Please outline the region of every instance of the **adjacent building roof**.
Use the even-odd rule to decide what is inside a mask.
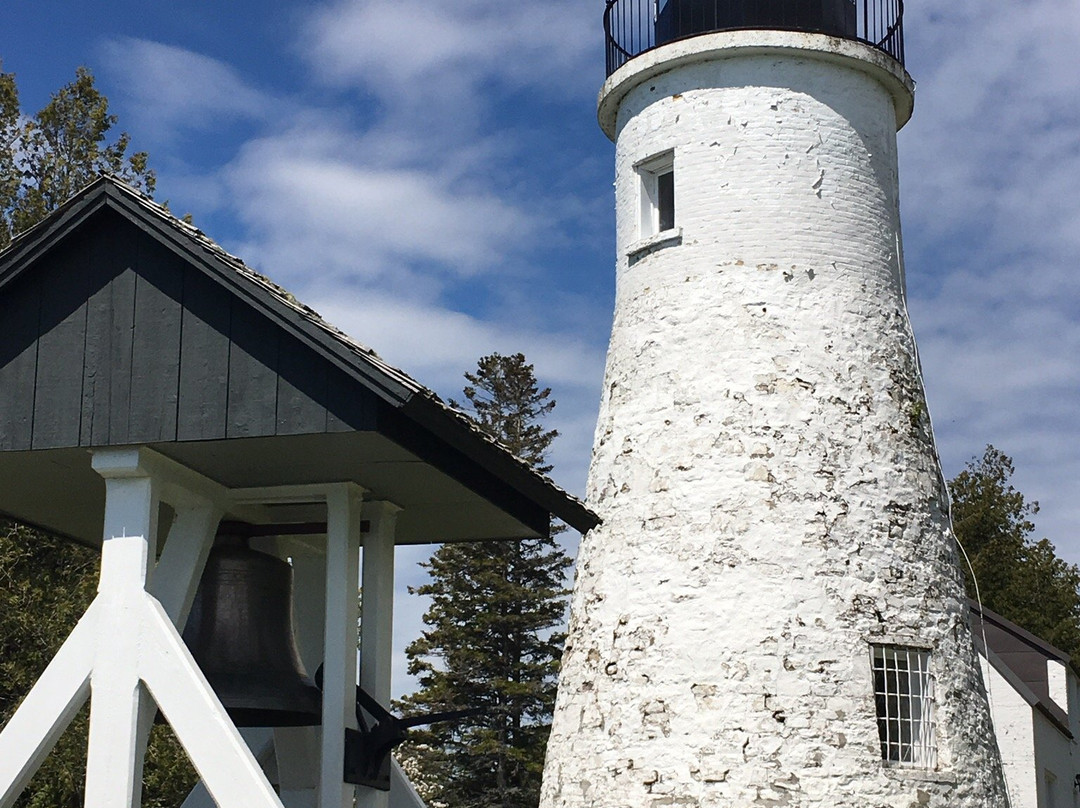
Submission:
[[[970,601],[972,631],[978,649],[998,671],[1031,706],[1046,715],[1054,725],[1071,739],[1067,712],[1051,698],[1047,662],[1054,661],[1069,665],[1070,656],[1005,618],[974,601]]]
[[[142,194],[112,176],[102,176],[0,253],[0,480],[0,512],[91,542],[100,528],[100,484],[89,469],[89,448],[144,443],[231,488],[351,479],[403,507],[398,533],[410,542],[545,534],[550,514],[583,532],[598,524],[598,517],[577,500],[481,432],[470,418],[446,404],[437,395],[329,323],[296,297]],[[66,491],[67,507],[58,507],[56,490]]]

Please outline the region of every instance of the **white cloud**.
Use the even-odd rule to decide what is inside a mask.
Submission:
[[[1080,539],[1074,536],[1080,498],[1080,465],[1075,448],[1080,442],[1080,271],[1080,108],[1072,101],[1080,96],[1080,74],[1071,68],[1080,31],[1075,5],[1040,1],[992,4],[961,0],[946,4],[908,5],[909,68],[919,81],[914,119],[901,134],[901,169],[912,314],[922,350],[930,400],[947,474],[953,475],[989,442],[1015,457],[1017,488],[1045,505],[1036,529],[1056,542],[1067,559],[1080,562]]]
[[[122,37],[105,41],[103,54],[108,70],[120,77],[130,98],[130,115],[135,119],[140,136],[149,138],[155,135],[162,140],[167,140],[186,130],[216,128],[224,121],[249,118],[264,119],[279,109],[271,96],[252,87],[231,66],[210,57],[179,47],[142,39]]]
[[[530,86],[546,93],[558,92],[560,81],[579,79],[581,67],[598,63],[600,9],[574,0],[549,0],[543,3],[509,3],[496,0],[456,0],[452,3],[433,3],[422,0],[344,0],[316,11],[305,33],[305,50],[310,60],[329,80],[355,82],[384,97],[406,92],[425,97],[431,90],[449,86],[475,89],[485,78],[509,86]]]
[[[343,280],[371,282],[427,295],[437,291],[447,277],[466,277],[492,267],[529,244],[537,225],[512,203],[431,172],[386,161],[371,161],[356,134],[305,124],[291,130],[248,142],[224,173],[239,214],[247,227],[247,244],[241,249],[257,265],[275,268],[284,275],[283,282],[316,274]]]
[[[1075,225],[1080,208],[1074,185],[1080,153],[1080,110],[1073,101],[1080,92],[1078,72],[1065,67],[1075,61],[1075,44],[1080,36],[1080,14],[1071,13],[1059,3],[1044,0],[990,5],[968,0],[933,6],[914,6],[917,16],[909,20],[910,67],[920,81],[915,116],[902,140],[908,148],[902,173],[907,211],[928,236],[942,238],[959,224],[975,229],[995,255],[1009,248],[1010,242],[1035,236],[1063,243],[1075,250],[1080,244],[1080,229]]]
[[[577,334],[526,331],[516,322],[484,319],[438,306],[369,289],[352,291],[322,288],[312,290],[305,302],[320,312],[323,317],[367,344],[372,344],[390,362],[401,367],[433,389],[459,397],[463,372],[474,369],[479,356],[496,352],[507,354],[522,352],[535,367],[538,378],[545,384],[560,389],[583,387],[591,391],[603,369],[603,347],[584,343]]]

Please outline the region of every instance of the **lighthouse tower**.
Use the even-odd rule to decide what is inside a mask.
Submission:
[[[599,96],[599,123],[616,145],[616,307],[588,488],[588,500],[604,522],[583,539],[544,782],[541,808],[683,806],[971,806],[1005,806],[1001,769],[970,632],[962,578],[906,307],[898,198],[896,132],[912,114],[913,84],[902,64],[902,4],[888,0],[609,0],[606,19],[609,76]]]

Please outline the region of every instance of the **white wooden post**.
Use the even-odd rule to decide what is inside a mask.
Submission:
[[[390,708],[393,641],[393,622],[395,531],[396,515],[400,508],[388,502],[368,502],[363,505],[362,516],[370,525],[368,532],[363,535],[361,625],[361,653],[360,686],[384,707]],[[357,808],[388,808],[390,794],[376,789],[360,787],[357,794]]]
[[[315,552],[305,547],[288,554],[292,561],[294,584],[294,618],[297,645],[301,660],[308,674],[313,676],[324,660],[326,581],[326,560],[324,552]]]
[[[355,788],[344,782],[344,727],[356,728],[355,706],[357,634],[360,527],[362,489],[352,484],[343,483],[330,486],[326,492],[327,528],[324,664],[319,808],[352,808]]]
[[[360,685],[385,707],[389,707],[391,692],[395,555],[395,526],[398,507],[390,502],[368,502],[363,505],[362,517],[370,526],[362,541],[361,664]]]
[[[323,662],[324,633],[326,610],[326,561],[324,552],[316,552],[306,543],[279,539],[278,554],[292,559],[294,586],[294,619],[297,643],[302,663],[311,676]],[[278,773],[279,795],[285,808],[316,808],[320,773],[321,727],[285,727],[274,729],[274,741]]]
[[[140,803],[142,772],[148,724],[139,718],[152,708],[138,673],[142,642],[140,628],[148,578],[148,559],[155,556],[159,500],[154,479],[139,467],[136,454],[134,466],[99,469],[106,478],[105,520],[98,597],[102,611],[91,679],[91,703],[86,780],[86,804],[98,808],[132,808]]]
[[[320,775],[319,754],[321,746],[321,731],[319,727],[283,727],[274,729],[274,742],[278,772],[280,798],[285,808],[318,808],[318,783]]]

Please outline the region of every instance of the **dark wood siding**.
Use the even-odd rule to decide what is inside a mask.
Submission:
[[[275,434],[276,413],[278,330],[266,318],[238,299],[233,299],[231,310],[231,338],[229,363],[230,369],[228,391],[227,438],[233,438]]]
[[[179,257],[164,250],[143,236],[140,240],[140,253],[134,294],[128,429],[129,442],[145,443],[176,440],[184,269],[185,264]],[[144,260],[142,252],[149,253]]]
[[[77,445],[80,431],[82,402],[83,360],[85,350],[87,307],[86,283],[89,264],[86,239],[77,235],[63,243],[54,253],[41,278],[43,289],[40,308],[32,437],[32,448],[48,448]]]
[[[31,448],[32,434],[40,307],[40,285],[22,280],[5,291],[0,319],[0,450],[23,450]]]
[[[311,363],[308,351],[295,340],[281,339],[278,344],[277,407],[276,434],[300,434],[312,431],[312,425],[319,425],[318,431],[326,431],[327,413],[325,404],[327,389],[327,366],[325,362]]]
[[[229,296],[221,293],[220,286],[196,267],[187,266],[184,275],[185,296],[182,320],[181,354],[177,440],[219,440],[225,437],[228,393],[231,317]]]
[[[21,278],[0,290],[0,450],[99,446],[374,429],[377,409],[374,394],[233,291],[115,212],[101,211],[84,227],[38,259]]]

